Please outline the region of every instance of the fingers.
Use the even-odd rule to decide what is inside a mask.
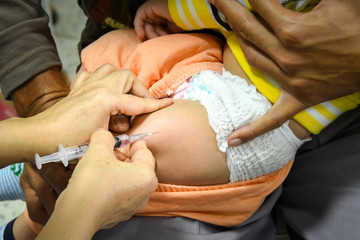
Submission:
[[[167,35],[168,33],[169,32],[165,31],[163,25],[159,24],[145,23],[145,28],[144,26],[145,32],[145,34],[149,40],[150,39],[156,38],[160,36]]]
[[[155,169],[155,160],[153,155],[149,149],[147,147],[145,142],[143,141],[137,141],[131,145],[130,153],[131,155],[131,162],[149,167],[151,169]]]
[[[84,84],[86,82],[88,83],[99,80],[104,78],[108,75],[116,71],[117,69],[111,65],[109,64],[105,64],[98,68],[95,72],[91,73],[85,71],[81,71],[76,77],[73,82],[72,89],[74,90],[78,88]]]
[[[114,149],[115,141],[113,135],[108,131],[104,129],[99,129],[92,134],[90,142],[90,145],[85,156],[91,154],[95,156],[100,154],[98,153],[105,154],[109,154],[113,156],[114,156]]]
[[[303,104],[284,90],[282,88],[281,94],[278,100],[267,113],[258,119],[243,127],[234,131],[234,132],[230,134],[228,138],[228,142],[230,146],[235,146],[249,141],[265,133],[281,126],[285,122],[290,119],[295,115],[306,108],[304,104]]]
[[[247,40],[242,38],[243,37],[238,37],[237,40],[241,48],[242,52],[243,52],[248,63],[252,66],[261,69],[265,72],[267,73],[277,71],[281,71],[279,68],[271,58],[265,53],[255,45]],[[276,77],[278,74],[277,72]]]
[[[184,31],[175,24],[168,21],[167,26],[161,24],[145,23],[144,26],[145,36],[149,39],[151,39],[166,35],[170,34],[171,33],[179,33]]]
[[[127,69],[119,70],[113,66],[109,64],[105,64],[97,69],[94,73],[83,72],[79,74],[73,86],[73,90],[72,94],[75,94],[74,90],[78,90],[80,92],[88,92],[93,89],[105,88],[117,94],[120,93],[129,93],[141,97],[147,98],[154,99],[154,98],[148,90],[136,76],[134,73]]]
[[[118,85],[117,89],[123,93],[129,93],[136,96],[144,98],[155,99],[148,90],[143,84],[137,77],[134,73],[129,70],[119,70],[110,75],[106,77],[107,81],[115,81]],[[119,79],[124,79],[120,82]]]
[[[91,73],[87,72],[81,68],[77,74],[75,78],[72,82],[71,86],[71,90],[77,89],[80,86],[89,78],[90,74]]]
[[[47,163],[49,164],[44,164],[41,169],[42,170],[37,170],[44,179],[58,195],[65,189],[72,174],[72,171],[71,171],[66,168],[61,164],[57,163]]]
[[[173,104],[173,100],[169,98],[162,99],[156,100],[144,98],[140,98],[132,95],[123,95],[125,94],[117,96],[118,98],[116,107],[114,111],[111,115],[116,115],[114,114],[121,113],[130,116],[140,115],[140,114],[153,112]]]
[[[258,13],[265,22],[271,26],[271,28],[275,30],[283,27],[287,20],[285,20],[291,18],[293,22],[299,15],[300,17],[302,13],[301,13],[284,8],[278,0],[259,0],[261,1],[253,0],[249,0],[249,2],[256,13]]]
[[[24,193],[29,214],[32,220],[36,222],[44,225],[47,221],[54,208],[57,197],[57,194],[53,190],[39,174],[36,170],[33,169],[29,163],[25,163],[24,167],[24,171],[20,179],[20,183]]]
[[[280,56],[284,56],[287,51],[277,37],[273,32],[273,28],[268,25],[269,23],[254,14],[237,2],[232,0],[225,0],[221,1],[217,0],[219,1],[215,1],[215,5],[226,17],[227,22],[229,23],[236,36],[238,40],[247,41],[249,42],[259,50],[261,49],[263,55],[270,59],[270,61],[275,60]],[[269,4],[265,1],[253,1],[258,5],[255,6],[262,5],[257,2],[264,2],[266,8]],[[259,60],[255,58],[251,58],[254,62]],[[266,69],[271,69],[270,65]],[[250,64],[254,66],[251,60]],[[279,6],[279,3],[275,4]],[[276,24],[273,25],[277,26]]]
[[[167,5],[167,1],[152,1],[154,2],[147,1],[138,9],[135,17],[134,24],[135,31],[139,39],[143,39],[146,37],[150,39],[154,38],[168,34],[171,29],[169,26],[170,22],[173,22]]]
[[[140,40],[144,40],[145,36],[144,26],[143,28],[143,26],[139,27],[141,26],[136,27],[135,25],[135,29],[134,29],[138,39]]]
[[[126,156],[126,153],[121,152],[121,150],[119,149],[115,149],[114,152],[116,158],[121,161],[125,161],[129,158],[127,154]]]
[[[144,27],[145,23],[145,19],[146,17],[143,13],[143,11],[141,11],[141,6],[137,11],[134,21],[134,29],[139,40],[140,38],[140,40],[144,39],[145,35]]]
[[[169,34],[169,30],[168,28],[161,25],[155,25],[155,28],[154,26],[156,33],[159,35],[157,36],[161,36],[168,35]]]
[[[256,46],[250,42],[240,37],[237,40],[246,59],[250,66],[260,69],[265,73],[271,76],[281,85],[286,84],[289,78],[288,79],[287,73],[274,61],[276,60],[272,58]]]

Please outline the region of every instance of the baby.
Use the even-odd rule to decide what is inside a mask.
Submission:
[[[161,133],[146,139],[157,160],[157,172],[160,182],[166,183],[188,185],[211,185],[232,182],[249,180],[275,171],[286,165],[294,156],[297,148],[302,144],[294,135],[305,138],[310,135],[298,125],[294,134],[287,125],[271,133],[258,143],[254,142],[236,147],[227,147],[227,137],[234,129],[259,117],[269,109],[271,104],[259,94],[253,86],[248,84],[246,80],[234,75],[227,71],[222,72],[222,60],[225,68],[245,77],[240,71],[240,67],[229,50],[219,38],[205,34],[177,34],[164,36],[141,43],[132,30],[119,30],[105,35],[82,52],[82,66],[80,70],[93,71],[102,64],[109,63],[118,68],[128,68],[133,71],[156,98],[171,96],[176,99],[174,105],[156,113],[137,117],[133,121],[130,133],[161,131]],[[296,126],[295,120],[291,125]],[[255,144],[262,144],[258,148]],[[171,172],[176,171],[177,175]]]
[[[85,49],[81,54],[82,66],[79,72],[86,70],[92,72],[104,64],[111,64],[118,68],[128,68],[133,71],[156,98],[173,96],[175,103],[171,106],[153,113],[134,117],[131,123],[132,127],[128,134],[135,134],[141,132],[161,132],[144,139],[148,147],[153,153],[156,160],[156,173],[160,184],[145,209],[137,214],[141,216],[181,216],[223,226],[232,226],[240,224],[250,217],[261,205],[266,197],[280,185],[288,174],[297,149],[310,134],[293,120],[288,123],[248,143],[230,148],[227,143],[227,136],[235,129],[263,115],[272,105],[250,84],[228,48],[221,39],[208,34],[198,33],[169,35],[142,42],[136,36],[134,30],[116,30],[105,35]],[[26,216],[27,221],[35,232],[40,229],[33,228],[34,224]]]

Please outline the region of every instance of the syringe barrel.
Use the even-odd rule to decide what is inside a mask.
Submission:
[[[120,148],[130,145],[130,137],[126,134],[121,134],[123,135],[119,135],[114,137],[115,141],[115,145],[114,148]]]
[[[66,148],[65,149],[68,160],[69,161],[77,159],[83,156],[86,152],[88,148],[89,144],[85,144],[76,146],[72,147]]]

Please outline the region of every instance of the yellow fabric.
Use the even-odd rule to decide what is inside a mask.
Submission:
[[[208,8],[207,1],[203,0],[192,1],[195,11],[195,12],[199,17],[202,23],[206,24],[207,29],[208,28],[214,28],[218,29],[222,26],[216,22],[216,21],[210,13],[209,9]],[[196,26],[192,25],[193,26],[188,26],[188,25],[180,16],[179,12],[184,12],[184,6],[187,10],[188,8],[186,2],[182,1],[182,2],[181,6],[178,2],[179,1],[173,0],[175,1],[168,1],[168,5],[170,12],[170,14],[175,23],[181,28],[185,30],[203,29],[202,28],[204,27],[201,27],[196,24]],[[191,19],[194,19],[191,14],[190,11],[185,11],[189,15],[185,15],[188,22],[191,22]]]
[[[227,39],[227,42],[236,58],[250,79],[257,88],[270,102],[275,103],[280,95],[280,89],[271,83],[270,79],[259,70],[249,65],[243,53],[233,32],[229,32],[216,22],[209,11],[209,9],[197,4],[196,6],[203,9],[196,9],[195,13],[199,14],[198,17],[207,28],[212,28],[219,29]],[[329,101],[325,104],[321,104],[305,110],[296,115],[294,118],[298,122],[312,133],[317,134],[340,115],[345,112],[355,108],[360,104],[360,93],[358,92],[353,94]],[[293,1],[279,0],[285,7],[295,11],[309,11],[320,1],[316,0],[299,1]],[[182,10],[181,9],[173,7],[176,0],[168,0],[171,16],[179,15],[178,11]],[[182,21],[181,19],[174,18],[175,23],[181,27]],[[245,0],[248,9],[252,9],[248,1]],[[190,13],[184,13],[186,18],[188,18]],[[198,0],[192,0],[193,3],[197,2]],[[202,2],[206,0],[200,0]]]

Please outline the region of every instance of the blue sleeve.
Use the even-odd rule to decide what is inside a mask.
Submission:
[[[22,173],[23,169],[23,163],[18,163],[6,167],[1,169],[0,170],[0,201],[11,200],[16,200],[18,199],[25,200],[24,195],[22,189],[20,185],[19,179]]]

